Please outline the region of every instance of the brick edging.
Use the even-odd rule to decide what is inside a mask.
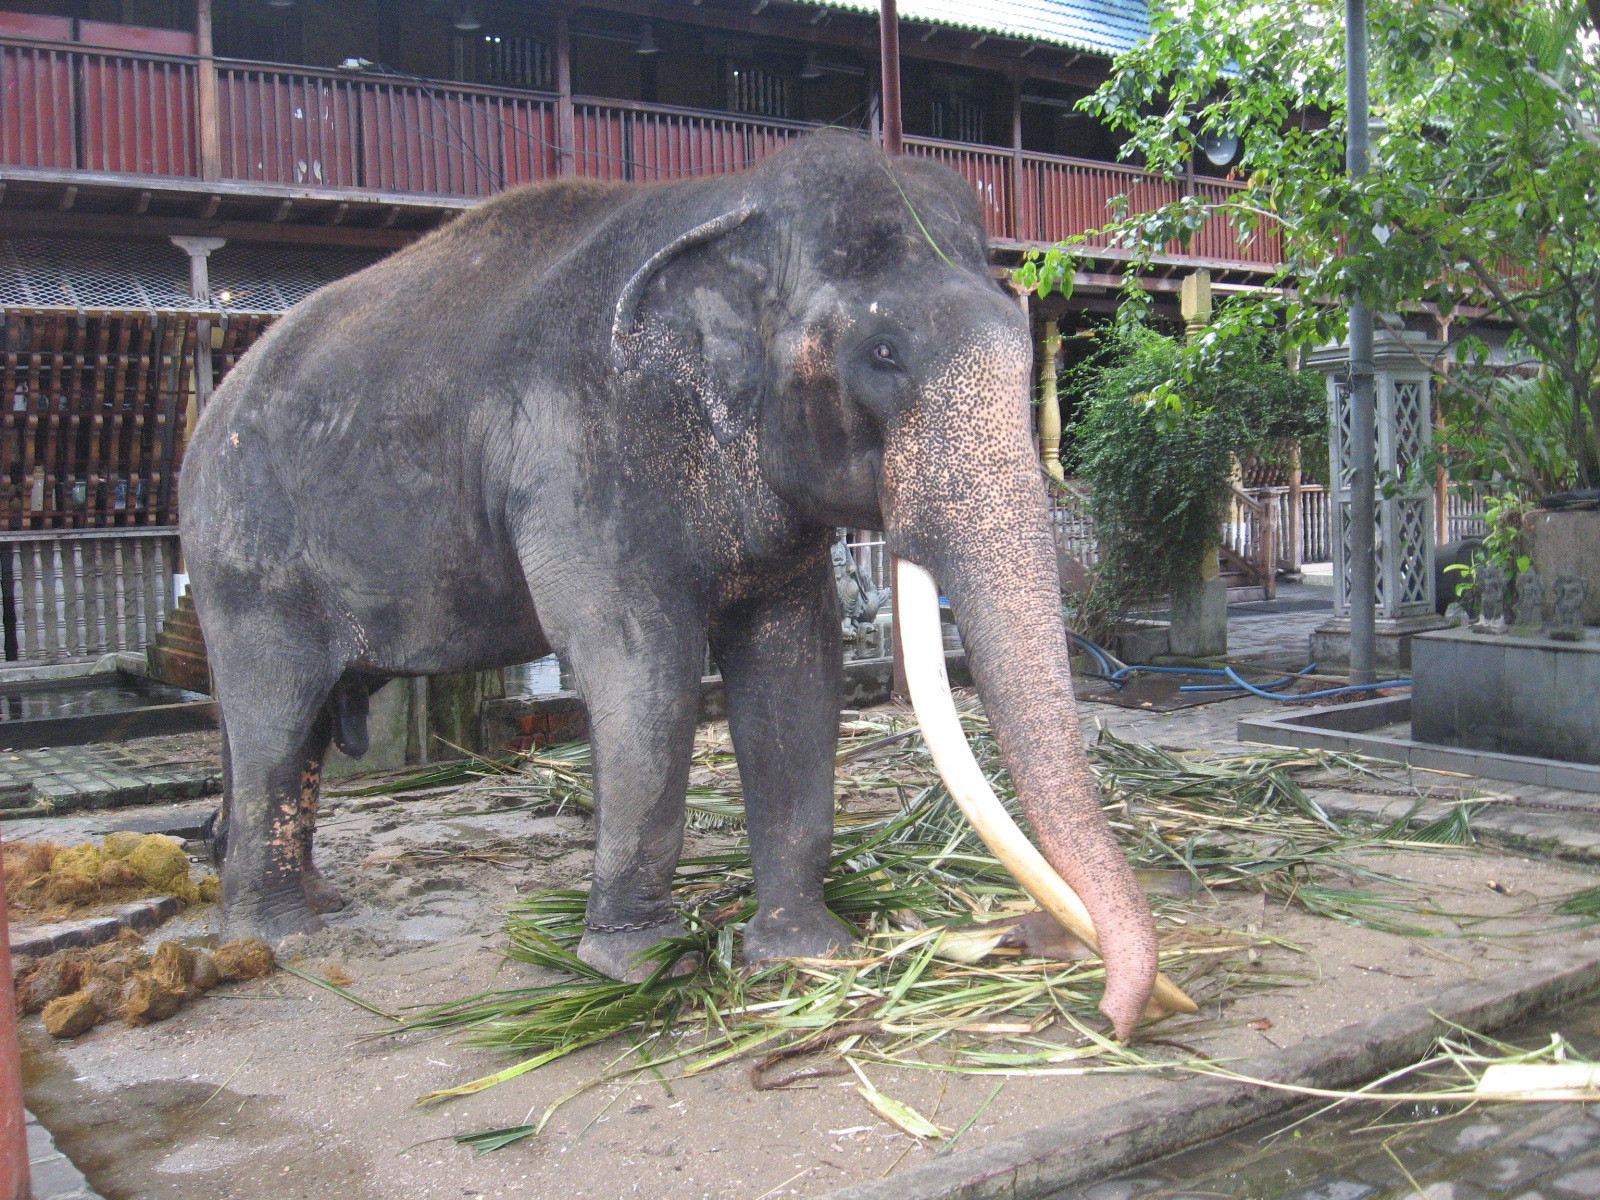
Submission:
[[[175,896],[161,896],[116,906],[104,915],[75,921],[29,927],[12,925],[10,951],[13,956],[24,955],[40,957],[61,949],[91,947],[113,940],[125,929],[144,931],[154,928],[179,913],[182,906]]]
[[[831,1192],[820,1200],[1031,1200],[1170,1154],[1305,1102],[1303,1097],[1250,1084],[1218,1082],[1197,1078],[1147,1096],[1125,1101],[1072,1121],[1044,1125],[995,1143],[918,1166],[882,1179]],[[1395,1012],[1235,1064],[1237,1072],[1276,1082],[1327,1088],[1348,1088],[1422,1057],[1451,1022],[1486,1033],[1600,989],[1600,944],[1517,969],[1515,979],[1461,984]]]

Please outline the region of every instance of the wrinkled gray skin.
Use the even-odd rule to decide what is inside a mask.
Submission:
[[[311,864],[318,772],[330,736],[351,753],[364,749],[366,695],[388,677],[486,669],[560,653],[590,710],[598,803],[597,848],[581,958],[615,977],[641,977],[637,955],[679,930],[668,886],[680,849],[703,644],[708,637],[723,672],[754,851],[759,910],[744,934],[746,961],[836,953],[852,935],[823,905],[840,689],[840,621],[828,550],[834,526],[884,528],[891,551],[929,568],[952,599],[986,707],[1043,849],[1096,916],[1110,967],[1105,1009],[1124,1033],[1139,1016],[1155,972],[1149,911],[1101,815],[1077,732],[1047,516],[1028,429],[1029,340],[1023,315],[991,278],[977,197],[954,172],[916,159],[890,160],[856,137],[818,134],[740,175],[644,187],[568,182],[506,192],[392,258],[317,292],[280,320],[219,387],[197,428],[182,476],[183,541],[224,718],[230,766],[223,887],[226,932],[275,938],[312,929],[338,900]]]

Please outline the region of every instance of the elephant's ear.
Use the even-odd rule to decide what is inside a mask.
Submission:
[[[728,245],[706,253],[713,245],[745,224],[757,210],[745,205],[692,228],[653,253],[629,278],[615,304],[611,341],[612,360],[619,370],[660,371],[698,395],[718,443],[733,441],[748,429],[757,411],[766,373],[766,356],[760,309],[766,266]]]

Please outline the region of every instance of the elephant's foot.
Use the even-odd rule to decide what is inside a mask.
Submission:
[[[743,957],[746,964],[751,966],[768,961],[795,958],[834,958],[849,950],[856,940],[856,931],[821,904],[797,903],[761,909],[746,926],[743,944]]]
[[[311,934],[326,928],[325,923],[313,909],[299,888],[295,893],[258,901],[235,900],[224,905],[221,920],[221,938],[224,942],[247,936],[259,937],[274,947],[285,938],[299,934]]]
[[[634,983],[642,982],[649,978],[660,965],[657,959],[640,959],[667,939],[683,936],[686,931],[682,921],[674,917],[658,925],[641,930],[601,931],[586,929],[576,951],[578,958],[611,978]],[[669,972],[670,977],[684,976],[694,972],[701,962],[699,954],[685,955]]]
[[[313,913],[320,914],[339,911],[345,908],[347,903],[342,894],[313,866],[309,866],[304,873],[302,879],[307,904]]]

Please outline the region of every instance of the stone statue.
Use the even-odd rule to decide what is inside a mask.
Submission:
[[[1544,612],[1546,589],[1544,581],[1535,570],[1530,569],[1517,577],[1516,588],[1514,632],[1519,636],[1538,637],[1544,633]]]
[[[1582,617],[1587,594],[1587,585],[1581,577],[1569,574],[1556,576],[1550,588],[1551,614],[1551,625],[1548,635],[1553,639],[1567,641],[1583,641],[1585,637]]]
[[[1473,627],[1476,633],[1494,634],[1505,631],[1505,602],[1507,583],[1505,574],[1501,568],[1487,563],[1479,565],[1475,573],[1475,586],[1479,607],[1478,623]]]
[[[890,589],[877,589],[859,565],[841,535],[832,545],[832,558],[835,581],[839,594],[843,612],[842,631],[847,640],[859,640],[871,634],[876,628],[875,619],[890,596]]]

